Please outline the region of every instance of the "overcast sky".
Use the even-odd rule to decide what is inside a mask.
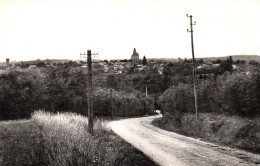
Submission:
[[[260,54],[260,1],[256,0],[216,0],[214,1],[190,0],[99,0],[15,0],[0,0],[0,61],[5,61],[6,57],[12,60],[51,59],[79,59],[79,54],[90,49],[95,52],[99,52],[99,58],[104,59],[129,59],[135,47],[141,58],[145,55],[148,58],[191,58],[191,48],[190,33],[187,33],[190,21],[185,14],[191,14],[197,23],[194,27],[194,37],[195,57],[203,57],[222,56],[244,54]]]

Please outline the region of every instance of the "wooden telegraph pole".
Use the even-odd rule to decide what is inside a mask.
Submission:
[[[190,15],[186,14],[188,15],[185,16],[190,17],[190,29],[191,30],[187,29],[188,30],[186,31],[191,33],[191,40],[192,54],[193,70],[193,77],[194,93],[195,104],[196,118],[196,122],[198,119],[198,110],[197,95],[197,88],[196,73],[196,68],[195,59],[194,52],[193,37],[193,27],[191,26],[196,25],[196,22],[193,23],[192,21],[192,17],[194,16]]]
[[[99,55],[97,54],[91,54],[91,50],[88,50],[87,53],[87,57],[88,73],[88,97],[87,95],[88,101],[88,131],[92,136],[93,134],[93,126],[94,128],[93,119],[93,97],[94,93],[93,95],[92,80],[92,60],[91,55]],[[81,54],[80,52],[80,56],[84,56],[86,55],[84,51],[84,54]]]
[[[146,95],[144,108],[145,110],[144,109],[146,115],[147,113],[147,99],[148,95],[147,90],[147,85],[145,89],[147,91],[145,93]]]
[[[113,94],[112,96],[113,89],[111,87],[110,91],[111,103],[111,120],[115,119],[113,117]]]
[[[146,88],[146,99],[148,94],[147,93],[147,85]]]

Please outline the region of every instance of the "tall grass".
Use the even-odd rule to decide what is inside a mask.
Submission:
[[[48,165],[85,165],[92,162],[90,156],[94,156],[90,150],[93,143],[92,137],[87,131],[88,122],[86,118],[80,115],[75,114],[71,113],[60,113],[54,114],[41,111],[33,113],[32,117],[41,127],[43,135],[44,142],[45,152],[48,156]]]
[[[122,165],[126,166],[135,165],[154,165],[156,164],[152,161],[141,152],[137,150],[110,131],[105,130],[104,121],[99,119],[95,120],[95,131],[93,136],[88,133],[87,130],[88,123],[86,118],[80,115],[72,113],[62,113],[55,114],[42,111],[38,111],[33,114],[32,118],[39,126],[42,134],[43,140],[44,150],[44,154],[46,154],[46,163],[51,166],[53,165],[57,166],[58,165],[66,166],[75,165]]]

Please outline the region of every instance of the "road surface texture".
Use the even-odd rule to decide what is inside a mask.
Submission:
[[[108,123],[108,127],[121,137],[138,149],[142,151],[148,156],[160,165],[165,166],[216,166],[220,165],[227,166],[260,165],[260,155],[255,154],[227,147],[217,145],[212,143],[204,142],[198,139],[192,138],[177,134],[173,132],[169,132],[156,127],[151,124],[152,120],[161,117],[161,115],[151,116],[152,117],[137,118],[114,121]]]

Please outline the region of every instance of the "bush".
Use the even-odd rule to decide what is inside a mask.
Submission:
[[[172,87],[167,90],[160,96],[158,100],[160,105],[164,112],[166,112],[170,114],[171,115],[176,115],[179,113],[187,112],[191,111],[190,112],[194,110],[193,88],[191,84],[180,84],[176,87]]]

